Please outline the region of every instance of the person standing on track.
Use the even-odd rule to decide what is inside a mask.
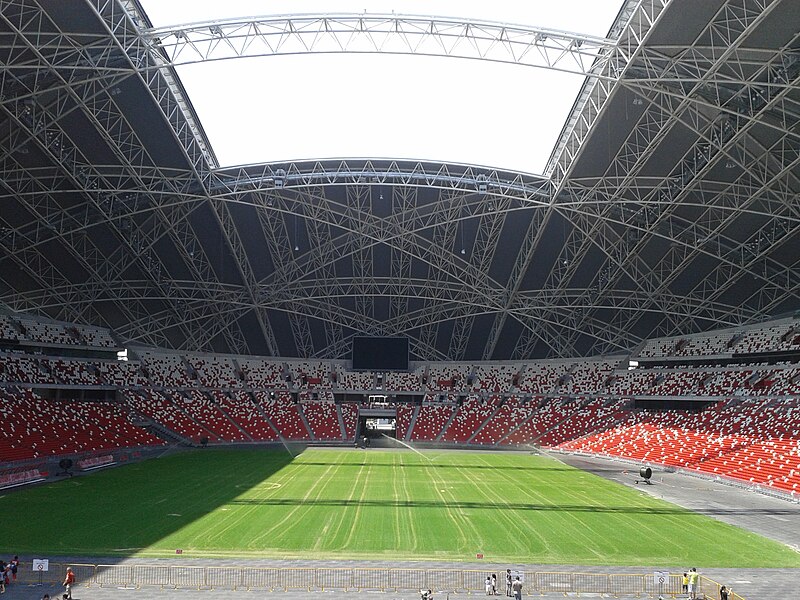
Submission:
[[[506,596],[511,598],[512,594],[512,579],[511,570],[507,568],[505,578],[506,576]]]
[[[67,567],[66,572],[65,578],[63,584],[65,587],[65,592],[64,597],[68,599],[68,600],[72,600],[72,595],[71,593],[72,587],[75,582],[75,575],[71,567]]]
[[[512,583],[512,589],[514,596],[515,600],[521,600],[522,596],[522,589],[523,585],[518,575]]]

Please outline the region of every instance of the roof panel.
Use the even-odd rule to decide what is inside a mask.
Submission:
[[[76,15],[75,31],[113,30],[118,37],[99,38],[90,55],[74,52],[72,31],[63,35],[4,34],[4,47],[16,49],[1,75],[5,94],[0,122],[4,166],[0,220],[0,303],[65,320],[110,325],[132,340],[178,348],[345,358],[348,335],[386,330],[412,336],[418,358],[468,360],[571,356],[631,348],[653,333],[681,335],[725,324],[749,322],[800,306],[797,242],[798,148],[797,69],[790,64],[794,54],[768,43],[785,44],[787,30],[774,24],[794,16],[788,2],[770,2],[764,11],[713,25],[725,48],[686,47],[685,39],[696,39],[721,4],[675,2],[637,52],[637,62],[621,82],[608,70],[612,101],[595,94],[574,123],[580,134],[565,146],[563,179],[450,163],[375,159],[257,163],[245,169],[216,169],[171,67],[142,68],[161,60],[135,31],[134,20],[119,22],[121,4],[105,3],[99,16],[88,10]],[[506,147],[526,159],[536,137],[547,137],[531,117],[549,85],[522,96],[524,109],[511,117],[481,106],[453,126],[456,103],[517,95],[532,68],[458,73],[455,59],[440,59],[442,67],[431,73],[392,73],[388,82],[369,70],[310,74],[303,82],[313,108],[293,117],[275,109],[274,97],[298,92],[286,78],[267,79],[267,94],[253,98],[226,95],[225,110],[235,112],[254,99],[259,109],[231,137],[285,150],[296,141],[299,157],[313,156],[318,138],[334,147],[371,132],[395,138],[390,126],[412,132],[414,156],[426,156],[436,138],[461,139],[459,151],[478,146]],[[426,101],[443,87],[458,93],[446,110],[432,111],[405,122],[385,102],[393,97]],[[382,112],[349,117],[329,108],[341,87],[370,99]],[[302,125],[316,125],[315,135],[273,139],[254,134],[254,123]],[[638,118],[654,104],[665,108],[660,120],[649,123]],[[46,22],[51,3],[29,4]],[[329,56],[329,65],[348,65],[346,56]],[[264,73],[252,68],[243,78],[264,79]],[[258,305],[266,328],[253,315]],[[70,87],[55,85],[67,74]],[[631,38],[641,20],[633,16]],[[378,56],[384,68],[393,58]]]

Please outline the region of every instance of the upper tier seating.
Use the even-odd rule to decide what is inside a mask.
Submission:
[[[558,385],[559,380],[567,374],[570,368],[569,363],[562,363],[543,362],[539,363],[526,364],[519,377],[518,386],[519,391],[523,393],[529,393],[535,395],[543,395],[548,394],[554,391]]]
[[[287,362],[288,371],[295,388],[300,390],[324,388],[330,389],[333,384],[331,375],[332,371],[332,366],[329,362],[317,361],[303,361],[297,362]]]
[[[746,354],[768,352],[779,352],[793,350],[800,350],[800,327],[794,322],[788,321],[744,328],[719,330],[687,336],[652,339],[647,341],[639,353],[640,358],[655,358]]]
[[[143,387],[149,384],[148,380],[142,373],[141,364],[137,362],[125,361],[97,361],[96,363],[100,378],[103,383],[107,385],[112,385],[120,387]]]
[[[433,392],[437,391],[448,392],[464,391],[467,386],[467,379],[471,369],[469,365],[446,363],[430,364],[427,373],[426,387],[429,392]]]
[[[798,371],[792,368],[777,367],[773,368],[762,367],[758,369],[737,366],[723,367],[679,367],[668,369],[639,369],[616,372],[608,383],[606,388],[609,395],[628,397],[637,395],[656,396],[681,396],[714,398],[723,398],[733,396],[776,396],[796,394],[800,386],[797,377]]]
[[[204,387],[215,388],[223,387],[227,388],[232,387],[240,387],[242,382],[239,371],[233,359],[229,357],[201,356],[187,357],[187,361],[190,366],[189,371],[193,370],[200,385]]]
[[[613,373],[619,360],[610,360],[608,361],[595,361],[575,363],[567,374],[561,377],[557,385],[557,393],[562,394],[584,395],[592,393],[602,393],[605,388],[605,383]]]
[[[20,339],[20,332],[11,317],[4,315],[0,315],[0,340],[5,340],[16,341]]]
[[[422,380],[424,372],[424,367],[419,367],[412,372],[387,372],[383,379],[383,388],[387,390],[396,391],[404,391],[409,392],[420,391],[422,387]]]
[[[46,360],[35,357],[10,353],[0,353],[0,381],[11,383],[28,384],[55,384],[56,382]]]
[[[154,386],[171,388],[172,387],[186,387],[196,384],[196,378],[191,378],[185,362],[181,355],[173,354],[169,354],[142,352],[140,354],[148,374],[150,380]]]
[[[84,346],[98,348],[114,348],[118,347],[110,332],[106,329],[98,327],[78,324],[53,323],[26,317],[13,317],[0,315],[0,339],[7,339],[17,341],[24,341],[48,345],[71,346]]]
[[[375,373],[369,372],[337,371],[337,376],[338,386],[340,389],[355,390],[375,390]]]
[[[86,346],[105,348],[115,348],[119,346],[107,329],[91,326],[77,324],[73,326],[77,334],[78,339]]]
[[[287,387],[287,383],[283,375],[283,366],[281,362],[260,359],[246,358],[239,358],[238,361],[246,385],[255,388],[270,388]]]
[[[789,396],[800,397],[800,367],[795,367],[771,371],[752,386],[751,395],[762,395],[765,393],[771,396]]]
[[[33,320],[25,318],[19,318],[18,322],[23,333],[23,338],[37,343],[61,345],[79,345],[81,341],[73,330],[67,330],[64,325]]]
[[[800,350],[800,326],[795,322],[769,326],[765,326],[761,328],[747,330],[742,337],[733,347],[733,353],[738,354],[745,354],[763,352],[777,352],[795,350]]]
[[[471,375],[472,385],[468,387],[472,391],[477,392],[500,393],[507,392],[516,388],[514,384],[522,368],[522,364],[510,364],[506,365],[479,365],[474,368]]]
[[[48,360],[48,365],[54,379],[58,382],[66,384],[81,385],[100,385],[103,383],[100,371],[94,364],[83,361],[76,361],[57,359]]]

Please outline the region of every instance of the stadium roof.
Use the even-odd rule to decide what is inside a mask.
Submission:
[[[516,64],[508,49],[492,47],[497,26],[512,31],[526,28],[506,23],[535,23],[538,28],[560,31],[569,28],[595,39],[604,37],[620,10],[621,0],[562,0],[556,3],[531,3],[503,0],[490,3],[441,0],[370,1],[368,13],[359,0],[296,0],[268,3],[272,15],[296,14],[290,20],[284,16],[251,18],[265,9],[260,0],[232,0],[223,3],[211,0],[141,0],[148,17],[177,60],[176,70],[221,166],[294,159],[358,157],[385,157],[485,165],[541,174],[584,78],[566,62],[561,70]],[[174,43],[173,34],[189,16],[201,25],[192,28],[190,47]],[[438,18],[406,16],[399,20],[393,13],[396,7],[406,14],[446,15]],[[220,45],[210,28],[226,32],[229,41]],[[584,61],[595,59],[597,45],[586,48]],[[467,22],[476,30],[464,35]],[[290,25],[297,35],[285,35]],[[241,53],[244,59],[226,60]],[[438,35],[429,35],[430,24]]]
[[[513,27],[472,19],[359,14],[283,16],[154,29],[138,2],[97,0],[21,1],[3,4],[1,15],[3,164],[0,221],[0,301],[10,308],[68,321],[110,326],[128,340],[178,349],[324,358],[345,358],[353,334],[409,335],[414,358],[429,360],[488,360],[591,355],[632,349],[646,337],[683,334],[752,322],[800,308],[799,178],[800,174],[800,5],[789,0],[626,1],[605,37],[569,33],[534,25]],[[226,64],[286,52],[366,52],[364,39],[388,41],[394,51],[416,54],[420,48],[453,57],[578,74],[584,81],[540,175],[455,163],[377,158],[280,161],[222,169],[179,76],[181,65],[225,59]]]

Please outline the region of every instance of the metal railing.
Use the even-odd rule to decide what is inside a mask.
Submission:
[[[470,593],[484,591],[487,570],[380,568],[367,567],[235,567],[148,563],[124,564],[83,564],[50,562],[48,571],[20,573],[20,580],[60,585],[64,578],[66,567],[71,565],[79,586],[136,588],[154,586],[166,589],[286,591],[295,590],[318,591],[332,590],[353,591],[396,591],[431,589],[435,592]],[[524,580],[524,595],[553,593],[574,594],[603,594],[612,596],[675,597],[682,594],[682,574],[671,574],[660,583],[653,573],[634,574],[528,571],[518,571]],[[701,575],[698,584],[698,598],[719,599],[720,583]],[[500,593],[504,593],[504,572],[498,572]],[[745,600],[740,596],[730,591],[729,600]]]

